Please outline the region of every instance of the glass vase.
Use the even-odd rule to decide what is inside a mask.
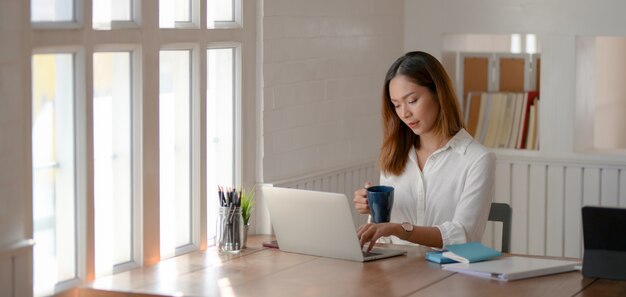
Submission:
[[[230,206],[232,207],[220,207],[219,212],[217,226],[217,245],[220,251],[224,252],[235,253],[239,252],[245,246],[244,235],[245,225],[244,225],[240,207]]]

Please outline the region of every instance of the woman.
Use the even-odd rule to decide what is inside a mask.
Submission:
[[[383,143],[379,158],[381,171],[380,184],[395,187],[395,197],[390,223],[368,224],[361,226],[357,232],[362,246],[369,242],[368,252],[378,239],[385,236],[391,236],[391,243],[414,243],[437,248],[447,245],[481,240],[494,192],[495,155],[473,139],[464,129],[456,96],[449,78],[442,66],[433,56],[423,52],[410,52],[401,57],[392,64],[386,75],[382,99]],[[354,202],[356,210],[363,214],[370,213],[366,196],[366,189],[360,189],[355,192]]]

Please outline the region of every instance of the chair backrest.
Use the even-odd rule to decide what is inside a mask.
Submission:
[[[491,221],[503,222],[502,235],[502,243],[501,252],[508,253],[510,250],[510,237],[511,229],[512,209],[508,204],[504,203],[495,203],[495,202],[491,204],[488,220]]]

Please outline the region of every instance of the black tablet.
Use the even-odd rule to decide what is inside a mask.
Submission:
[[[626,280],[626,208],[620,208],[600,207],[592,206],[586,206],[582,208],[582,218],[584,246],[583,268],[582,272],[584,276],[611,279]]]

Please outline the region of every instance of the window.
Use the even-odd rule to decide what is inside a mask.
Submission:
[[[235,58],[236,48],[229,47],[225,48],[211,48],[207,50],[207,188],[208,195],[207,199],[209,217],[217,217],[218,204],[213,190],[220,186],[234,186],[236,181],[236,154],[235,150],[236,144],[236,122],[235,65]],[[208,220],[208,238],[214,240],[216,228],[214,220]]]
[[[127,52],[103,52],[94,54],[93,59],[94,66],[93,83],[94,182],[96,276],[111,273],[116,266],[133,261],[132,250],[132,185],[133,181],[132,170],[132,151],[131,66],[131,54]]]
[[[245,34],[241,24],[243,8],[241,0],[32,0],[23,2],[23,9],[31,9],[31,26],[22,30],[33,39],[24,50],[34,52],[31,58],[33,191],[33,223],[36,242],[34,259],[35,295],[52,295],[95,278],[140,266],[153,264],[164,258],[213,245],[209,238],[214,231],[215,212],[206,211],[217,207],[212,188],[217,185],[241,185],[241,138],[242,56],[251,57],[249,73],[256,73],[254,34]],[[256,2],[245,2],[250,32],[255,32]],[[255,94],[255,82],[253,74],[245,85],[249,94]],[[91,15],[92,26],[83,24],[85,15]],[[209,20],[200,7],[212,13]],[[204,205],[207,196],[212,199]]]
[[[197,1],[187,0],[159,0],[159,22],[161,28],[190,28],[197,27],[198,9],[191,9],[197,6]]]
[[[191,147],[191,126],[192,122],[191,105],[191,50],[163,50],[160,54],[160,79],[159,112],[160,185],[161,249],[161,257],[166,258],[176,254],[176,249],[183,251],[187,250],[192,243],[192,208]]]
[[[92,12],[93,16],[93,27],[96,29],[110,29],[119,26],[123,27],[124,24],[128,24],[133,21],[133,0],[93,0]]]
[[[70,22],[75,20],[74,11],[74,0],[32,0],[31,7],[31,22]]]
[[[58,54],[35,54],[32,59],[32,121],[33,205],[33,222],[35,246],[34,251],[34,289],[36,294],[48,294],[57,283],[70,280],[77,276],[76,263],[77,244],[75,231],[76,225],[75,143],[74,88],[74,54],[60,53]]]
[[[241,27],[242,22],[241,17],[241,0],[207,0],[207,28],[234,28]]]
[[[575,132],[576,150],[584,152],[592,151],[613,154],[624,154],[626,150],[626,136],[623,130],[626,120],[623,115],[626,110],[626,87],[621,79],[626,73],[626,38],[613,36],[577,36],[576,41],[576,108]]]

